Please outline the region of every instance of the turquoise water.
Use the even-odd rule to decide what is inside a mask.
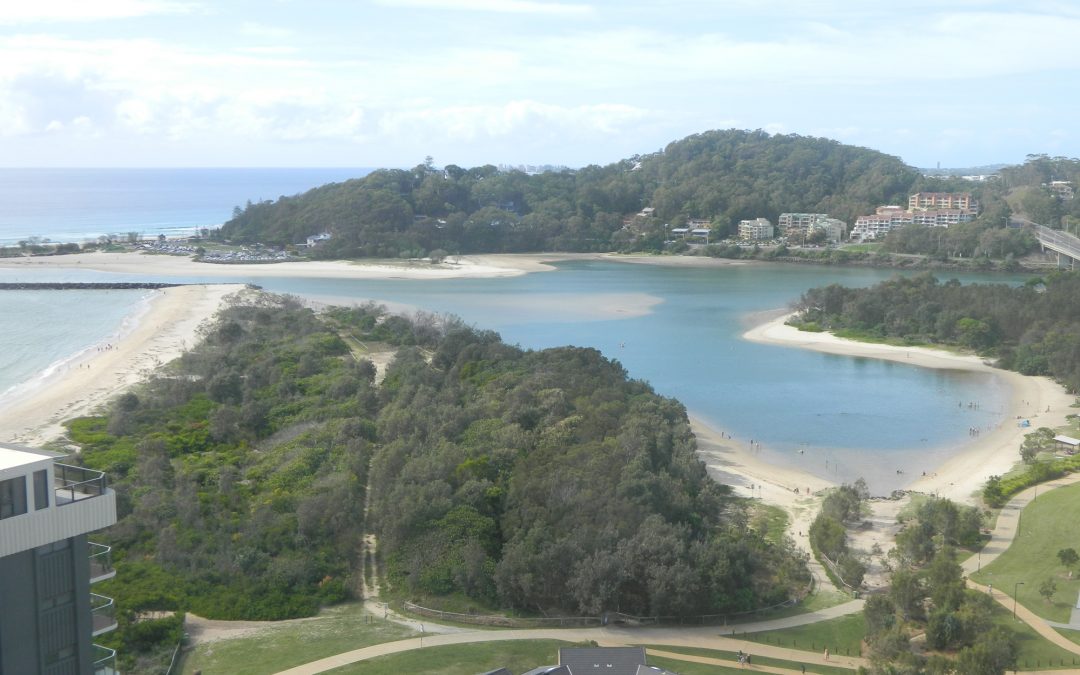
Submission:
[[[596,261],[560,263],[557,271],[502,279],[406,280],[278,279],[253,275],[245,280],[270,290],[341,303],[371,299],[458,316],[479,327],[497,330],[506,341],[534,349],[570,344],[596,348],[625,365],[631,377],[647,380],[662,394],[678,398],[693,413],[740,439],[761,442],[763,459],[790,464],[837,481],[865,477],[877,493],[903,486],[922,471],[934,468],[955,446],[968,442],[968,427],[990,427],[1001,421],[1008,394],[997,377],[985,374],[925,369],[894,362],[836,356],[799,349],[749,343],[740,338],[755,313],[784,308],[808,288],[835,282],[855,286],[869,285],[892,276],[892,271],[767,264],[705,268],[675,268]],[[55,280],[122,278],[79,271],[54,271],[34,277]],[[1002,282],[1002,278],[967,275],[960,280]],[[628,311],[617,316],[603,310],[612,303]],[[962,404],[979,401],[977,412]],[[210,274],[190,281],[213,281]],[[647,313],[636,315],[631,310],[646,307]]]
[[[122,290],[100,291],[73,290],[69,291],[0,291],[0,363],[0,399],[18,393],[12,391],[16,386],[63,368],[81,353],[113,338],[125,328],[124,322],[138,311],[147,291]]]

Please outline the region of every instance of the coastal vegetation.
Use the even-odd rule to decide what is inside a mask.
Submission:
[[[732,235],[739,220],[765,216],[775,223],[781,212],[826,212],[848,221],[883,204],[901,200],[925,179],[895,157],[825,139],[749,131],[708,131],[672,143],[660,151],[607,165],[533,175],[486,166],[467,169],[451,165],[438,170],[429,163],[407,170],[380,170],[360,179],[320,187],[300,195],[238,207],[216,236],[239,243],[301,244],[309,236],[327,232],[334,236],[313,250],[320,257],[420,257],[437,248],[453,254],[492,252],[663,250],[671,228],[682,226],[690,219],[708,221],[714,241]]]
[[[808,290],[794,306],[797,314],[793,324],[806,328],[831,331],[841,336],[873,340],[897,340],[911,344],[928,344],[967,349],[997,359],[999,366],[1029,375],[1047,375],[1062,383],[1070,393],[1080,392],[1080,307],[1074,300],[1080,296],[1080,272],[1055,271],[1041,279],[1033,279],[1021,286],[998,284],[960,284],[956,279],[942,283],[930,274],[889,280],[868,288],[846,288],[836,284]]]
[[[809,582],[802,557],[769,533],[768,519],[752,519],[741,501],[706,475],[682,405],[664,398],[592,349],[568,348],[526,352],[453,319],[422,315],[410,320],[372,306],[315,313],[293,299],[256,294],[227,308],[196,347],[140,388],[121,396],[107,415],[74,420],[68,427],[83,464],[107,472],[118,496],[118,524],[101,535],[114,549],[118,577],[103,584],[123,615],[122,629],[110,637],[132,669],[141,651],[128,648],[131,635],[154,625],[146,611],[188,611],[213,619],[279,619],[313,615],[319,607],[356,596],[360,534],[376,531],[386,579],[399,594],[461,594],[483,605],[541,614],[619,611],[656,616],[736,612],[788,600]],[[347,344],[356,340],[392,345],[398,354],[380,382],[370,361],[355,359]]]
[[[872,673],[937,673],[956,672],[962,675],[990,675],[1014,668],[1018,651],[1017,640],[1011,629],[995,623],[995,603],[989,596],[965,588],[962,570],[956,559],[955,545],[978,535],[979,514],[943,499],[932,499],[922,504],[897,537],[897,547],[891,556],[893,567],[888,594],[869,596],[864,609]],[[914,650],[912,638],[919,633],[925,634],[925,654]]]
[[[860,478],[852,485],[844,485],[832,490],[825,496],[820,510],[811,524],[808,534],[812,548],[817,555],[825,558],[826,569],[839,586],[856,589],[861,585],[866,571],[866,564],[848,545],[846,529],[847,525],[857,523],[862,516],[865,500],[869,498],[869,492],[864,480]]]

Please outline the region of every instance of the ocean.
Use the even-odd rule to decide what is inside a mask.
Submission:
[[[261,276],[259,267],[241,281],[259,284],[268,290],[339,303],[373,300],[458,316],[480,328],[497,330],[507,341],[533,350],[562,345],[593,347],[623,364],[631,377],[649,381],[659,393],[680,399],[692,413],[742,439],[759,442],[765,459],[791,464],[839,482],[865,476],[876,491],[887,491],[907,481],[895,473],[902,466],[908,475],[935,467],[953,448],[969,441],[967,429],[1001,424],[1009,394],[999,378],[988,374],[926,369],[881,360],[845,357],[747,342],[740,338],[754,314],[786,307],[808,288],[833,283],[863,287],[894,276],[891,270],[765,264],[703,268],[664,267],[599,261],[558,263],[557,271],[500,279],[415,280],[281,279]],[[0,334],[0,350],[8,359],[0,363],[0,392],[37,377],[48,368],[61,367],[65,359],[115,335],[138,302],[138,296],[109,292],[0,293],[0,312],[11,319]],[[133,280],[129,277],[78,270],[23,271],[0,270],[0,281]],[[228,211],[237,194],[257,180],[241,170],[211,171],[218,182],[231,175],[236,184],[214,188],[221,201],[213,207],[205,195],[198,199],[206,213]],[[153,200],[148,196],[129,213],[120,201],[109,204],[118,221],[169,221],[177,202],[166,198],[155,218]],[[605,313],[597,310],[613,302],[648,307],[648,312]],[[144,276],[144,281],[215,281],[213,266],[207,265],[202,275],[185,279]],[[1019,278],[966,274],[961,281],[1019,282]],[[72,182],[85,186],[108,178],[90,179],[75,171]],[[191,186],[214,182],[205,176],[187,176]],[[64,171],[48,177],[53,184],[64,183]],[[957,404],[978,400],[979,410]],[[33,212],[47,212],[48,204],[37,204]],[[73,232],[87,232],[65,224]]]
[[[216,228],[230,218],[234,207],[296,194],[327,183],[361,177],[371,172],[371,168],[147,169],[25,169],[0,168],[0,245],[12,245],[34,237],[55,242],[82,242],[111,234],[126,235],[133,231],[143,236],[188,236],[203,228]]]

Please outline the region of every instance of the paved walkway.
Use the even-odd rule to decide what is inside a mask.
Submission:
[[[999,515],[990,540],[980,552],[964,561],[961,566],[965,574],[969,575],[981,569],[981,565],[988,565],[998,558],[1012,543],[1022,522],[1021,513],[1026,506],[1036,499],[1039,493],[1045,493],[1057,488],[1080,483],[1080,473],[1076,473],[1029,488],[1016,495],[1008,502]],[[1049,641],[1071,653],[1080,655],[1080,644],[1075,643],[1059,634],[1054,628],[1080,628],[1080,626],[1074,626],[1047,621],[1024,606],[1013,602],[1013,598],[999,588],[990,593],[996,601],[1011,612],[1015,606],[1016,616]],[[989,593],[989,587],[968,579],[967,586]]]
[[[1074,473],[1061,478],[1026,489],[1013,497],[1000,512],[990,540],[979,553],[965,560],[961,565],[964,573],[969,575],[981,569],[981,565],[988,565],[1009,547],[1015,537],[1023,509],[1035,499],[1038,493],[1045,493],[1053,489],[1080,482],[1080,473]]]
[[[570,641],[595,640],[600,646],[616,646],[650,644],[715,649],[731,651],[743,650],[752,654],[773,657],[811,665],[835,665],[854,669],[868,662],[863,658],[832,655],[827,663],[822,654],[745,641],[731,636],[741,634],[789,628],[857,613],[862,610],[863,600],[856,600],[823,610],[777,619],[720,627],[657,627],[645,628],[613,627],[578,629],[530,629],[499,631],[475,630],[449,634],[429,635],[376,645],[335,655],[283,671],[280,675],[312,675],[373,658],[426,647],[510,640],[552,639]],[[762,672],[793,672],[780,669]]]

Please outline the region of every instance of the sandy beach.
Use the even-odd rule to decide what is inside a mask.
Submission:
[[[127,388],[143,380],[161,366],[177,357],[199,340],[198,328],[216,313],[228,295],[239,292],[242,287],[235,285],[193,285],[157,290],[136,313],[131,328],[86,353],[84,357],[66,364],[46,377],[20,387],[0,401],[0,440],[39,445],[56,438],[63,433],[62,421],[92,413]]]
[[[1011,392],[1004,420],[998,427],[969,442],[933,471],[917,478],[907,487],[912,490],[938,495],[962,502],[971,502],[973,494],[979,490],[989,476],[1004,474],[1019,460],[1019,449],[1025,434],[1040,426],[1055,427],[1065,424],[1065,415],[1076,411],[1069,408],[1076,398],[1067,394],[1062,386],[1045,377],[1032,377],[993,367],[977,356],[957,354],[942,350],[916,347],[902,347],[840,339],[828,333],[803,332],[784,323],[791,315],[785,314],[753,328],[744,334],[745,339],[764,343],[804,348],[835,354],[891,360],[929,368],[959,369],[992,373],[1006,382]],[[1018,425],[1020,419],[1030,420],[1031,428],[1023,428]]]
[[[186,256],[159,255],[136,252],[93,252],[58,256],[0,258],[0,270],[83,269],[121,274],[184,277],[214,276],[250,279],[253,275],[282,278],[403,279],[429,280],[463,278],[492,278],[509,277],[554,270],[552,263],[563,261],[594,260],[676,267],[709,267],[752,264],[751,262],[690,256],[670,256],[600,253],[500,254],[449,256],[445,262],[434,264],[421,260],[307,261],[267,264],[216,264],[197,262]]]
[[[202,276],[248,278],[255,276],[286,278],[403,279],[499,278],[552,270],[550,263],[562,260],[599,259],[600,254],[520,254],[464,256],[451,256],[444,263],[434,264],[419,260],[309,261],[263,264],[215,264],[198,262],[186,256],[158,255],[134,252],[93,252],[59,256],[7,258],[0,259],[0,270],[82,269],[122,274],[191,277]]]

